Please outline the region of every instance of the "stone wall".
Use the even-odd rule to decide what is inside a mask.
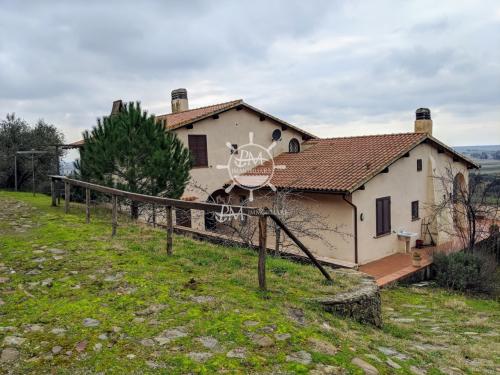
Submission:
[[[321,304],[325,310],[340,316],[350,318],[362,323],[367,323],[378,327],[382,327],[381,301],[379,288],[373,279],[368,277],[364,277],[362,283],[354,290],[331,296],[315,299],[315,301]]]

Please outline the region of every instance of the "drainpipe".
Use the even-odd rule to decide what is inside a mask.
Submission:
[[[357,206],[347,199],[345,194],[342,196],[344,201],[346,202],[353,208],[354,212],[354,257],[355,263],[357,266],[358,262],[358,236],[357,215]]]

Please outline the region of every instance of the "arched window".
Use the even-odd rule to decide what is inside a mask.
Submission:
[[[298,140],[294,138],[292,138],[289,143],[289,153],[296,153],[300,152],[300,144]]]

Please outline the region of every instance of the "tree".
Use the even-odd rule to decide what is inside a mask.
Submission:
[[[47,175],[56,173],[58,160],[63,154],[62,150],[58,150],[57,156],[55,145],[64,143],[64,136],[55,126],[48,124],[43,120],[39,120],[34,126],[30,126],[26,121],[17,117],[13,113],[7,115],[5,120],[0,121],[0,187],[5,188],[14,188],[15,184],[15,175],[14,160],[17,151],[37,150],[42,151],[47,151],[47,154],[39,154],[35,156],[35,182],[38,189],[42,191],[48,190],[48,180]],[[30,188],[32,183],[32,176],[31,157],[18,155],[17,158],[17,172],[18,188],[21,190],[26,190]]]
[[[443,194],[442,200],[430,206],[431,210],[431,218],[432,222],[438,222],[440,217],[452,217],[453,223],[445,222],[436,228],[460,240],[463,249],[469,252],[473,252],[477,242],[491,236],[490,227],[492,223],[496,223],[500,210],[500,178],[496,176],[483,176],[477,173],[471,173],[467,184],[460,173],[456,173],[452,166],[448,166],[442,175],[435,177],[440,183]]]
[[[190,176],[191,158],[189,151],[175,135],[156,122],[155,117],[142,110],[139,102],[123,105],[121,112],[98,120],[97,125],[90,131],[84,132],[84,145],[80,153],[80,161],[75,163],[76,172],[82,179],[132,192],[174,198],[179,198],[182,194]],[[138,218],[138,202],[131,202],[131,218]]]

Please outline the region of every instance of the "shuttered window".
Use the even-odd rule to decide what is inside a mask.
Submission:
[[[416,220],[419,219],[419,201],[414,201],[412,202],[411,203],[411,208],[412,220]]]
[[[376,235],[378,236],[389,233],[391,230],[391,210],[390,197],[384,197],[376,199]]]
[[[193,160],[193,167],[204,167],[208,166],[207,145],[207,140],[206,135],[188,135],[188,144]]]
[[[417,159],[417,171],[422,171],[422,159]]]

